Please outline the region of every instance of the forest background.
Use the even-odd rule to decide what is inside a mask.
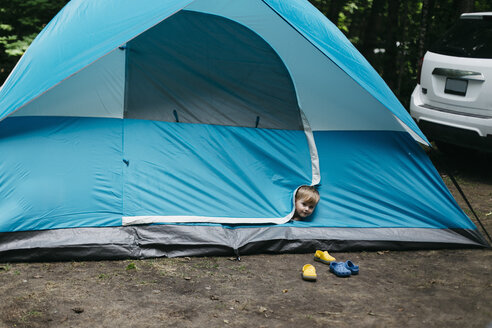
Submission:
[[[331,0],[309,0],[315,6],[337,26],[364,56],[383,78],[405,107],[408,108],[409,99],[412,91],[416,84],[419,64],[426,50],[457,20],[461,13],[479,11],[492,11],[492,2],[488,0],[413,0],[409,1],[389,0],[355,0],[351,1]],[[0,0],[0,85],[2,85],[16,63],[36,36],[44,27],[69,0]]]

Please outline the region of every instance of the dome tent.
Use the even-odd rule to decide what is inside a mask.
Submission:
[[[335,26],[305,0],[222,0],[118,1],[72,1],[41,31],[0,90],[0,254],[5,260],[126,258],[266,252],[356,249],[473,246],[487,245],[473,224],[460,209],[417,142],[428,142],[380,77]],[[322,197],[314,215],[305,221],[291,222],[295,188],[305,184],[317,185]]]

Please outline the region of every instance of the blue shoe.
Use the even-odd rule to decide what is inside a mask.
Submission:
[[[351,271],[345,267],[345,263],[343,262],[331,262],[329,266],[330,268],[330,272],[334,273],[336,276],[341,277],[348,277],[351,275]]]
[[[344,262],[345,268],[349,270],[350,270],[351,274],[353,275],[357,275],[359,272],[359,266],[354,264],[352,261],[348,260],[349,261]]]

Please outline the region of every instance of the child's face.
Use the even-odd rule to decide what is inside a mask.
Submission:
[[[309,202],[303,199],[299,199],[295,201],[295,206],[297,214],[300,218],[305,218],[311,215],[316,207],[317,203]]]

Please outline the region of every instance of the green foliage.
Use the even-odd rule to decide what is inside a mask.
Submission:
[[[6,24],[0,24],[0,30],[2,30],[8,32],[12,31],[13,29],[14,28],[10,25]]]
[[[69,0],[10,0],[0,2],[0,83],[1,85],[20,57],[26,50],[35,37],[54,16]]]
[[[137,268],[136,264],[132,262],[128,264],[126,268],[127,271],[132,270],[136,270]]]
[[[11,268],[9,264],[4,264],[6,265],[1,265],[0,268],[0,272],[6,272],[10,271]]]
[[[12,35],[7,37],[0,37],[0,42],[5,48],[5,53],[10,56],[16,56],[20,57],[27,49],[34,39],[38,33],[32,33],[34,34],[24,36],[20,40],[16,35]]]

